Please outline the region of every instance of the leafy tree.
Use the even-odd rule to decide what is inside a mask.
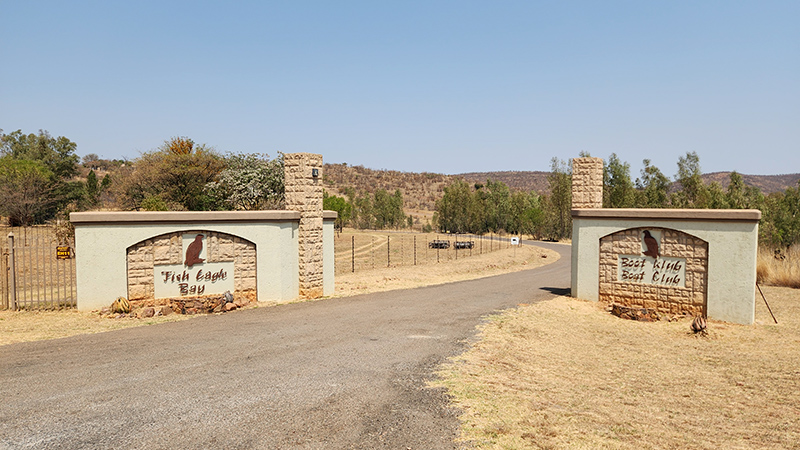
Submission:
[[[48,132],[40,130],[38,134],[23,134],[21,129],[5,135],[0,129],[0,157],[3,161],[3,174],[0,189],[4,192],[1,209],[9,216],[11,222],[17,224],[26,224],[41,223],[54,217],[57,212],[71,202],[75,202],[81,198],[83,191],[82,183],[68,181],[78,173],[77,164],[78,158],[75,154],[76,144],[65,137],[52,137]]]
[[[206,185],[217,180],[220,173],[225,168],[225,161],[212,149],[204,145],[194,146],[186,153],[185,141],[179,145],[175,144],[174,139],[166,142],[157,150],[145,153],[135,160],[132,165],[120,171],[120,179],[114,184],[118,201],[124,208],[141,209],[143,201],[149,197],[159,197],[172,210],[206,210],[216,207],[215,199],[210,197],[205,190]]]
[[[509,188],[505,183],[497,181],[487,180],[485,191],[486,195],[482,197],[483,203],[482,208],[484,212],[485,223],[481,232],[485,231],[498,232],[508,229],[511,210],[510,199],[511,197]]]
[[[0,158],[0,209],[0,213],[8,217],[11,226],[26,226],[43,222],[53,217],[58,208],[57,197],[54,192],[53,179],[53,174],[42,162],[23,159],[16,159],[7,156]]]
[[[786,248],[800,242],[800,181],[797,187],[791,187],[784,192],[771,194],[765,199],[760,232],[762,241],[773,247]]]
[[[637,206],[647,208],[666,208],[668,205],[669,197],[668,192],[670,185],[670,180],[657,167],[652,165],[650,159],[643,159],[644,166],[641,170],[641,178],[637,178],[636,183],[636,189],[638,190],[637,199]]]
[[[97,177],[94,170],[90,170],[87,176],[86,184],[86,188],[87,200],[89,204],[93,205],[97,203],[97,197],[99,193],[99,187]]]
[[[23,134],[21,129],[6,135],[0,129],[0,155],[7,156],[17,160],[39,161],[53,174],[54,179],[65,180],[78,174],[77,164],[79,159],[75,152],[77,145],[65,137],[61,136],[53,138],[47,131],[40,130],[38,134]]]
[[[474,207],[474,202],[475,198],[470,190],[470,186],[463,180],[458,179],[445,188],[442,198],[436,202],[436,225],[439,231],[460,233],[475,232],[471,225],[471,217]]]
[[[622,162],[613,152],[604,166],[604,176],[603,203],[605,208],[630,208],[635,206],[636,200],[636,191],[630,176],[630,165],[626,162]]]
[[[571,212],[571,171],[567,163],[554,157],[551,161],[551,171],[547,178],[550,190],[550,194],[543,199],[543,208],[545,212],[542,223],[541,234],[547,238],[552,239],[558,239],[570,237],[572,231]]]
[[[687,152],[685,156],[679,157],[678,166],[678,171],[675,178],[681,187],[679,191],[674,194],[672,200],[673,206],[681,208],[705,208],[709,199],[708,193],[704,191],[706,187],[702,181],[699,157],[696,152]]]
[[[81,163],[84,167],[88,167],[99,161],[100,159],[98,155],[94,153],[91,153],[86,155],[81,159]]]
[[[534,192],[524,193],[526,192],[516,192],[511,195],[510,202],[510,217],[508,223],[508,231],[513,234],[525,234],[536,235],[536,229],[541,225],[543,217],[543,212],[540,207],[539,196]]]
[[[760,209],[763,207],[764,197],[760,190],[753,186],[747,186],[742,177],[738,172],[734,171],[730,173],[730,182],[726,194],[727,203],[729,208],[738,209]]]
[[[349,222],[351,218],[353,208],[351,203],[344,198],[333,195],[329,195],[325,190],[323,193],[323,209],[327,210],[336,211],[338,215],[335,221],[335,228],[342,230],[345,224]]]
[[[284,185],[283,154],[270,161],[268,155],[254,154],[230,154],[224,158],[225,168],[220,172],[218,180],[208,183],[204,188],[215,209],[245,210],[284,209]]]

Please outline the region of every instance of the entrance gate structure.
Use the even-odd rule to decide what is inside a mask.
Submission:
[[[757,210],[643,209],[602,209],[603,161],[599,158],[575,158],[573,162],[573,217],[571,293],[573,297],[652,309],[667,314],[701,315],[713,319],[745,324],[754,323],[758,223],[762,213]]]

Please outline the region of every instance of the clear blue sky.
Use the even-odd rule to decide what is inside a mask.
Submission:
[[[616,151],[638,177],[642,159],[648,158],[668,176],[675,175],[678,156],[696,150],[704,172],[735,170],[749,174],[800,173],[800,1],[320,1],[245,2],[163,1],[34,1],[0,0],[0,127],[7,133],[21,128],[26,133],[44,129],[77,142],[79,155],[94,153],[106,158],[134,158],[173,136],[186,136],[224,152],[309,152],[322,153],[326,162],[345,162],[380,169],[453,173],[496,170],[548,170],[551,157],[573,158],[582,150],[604,158]]]

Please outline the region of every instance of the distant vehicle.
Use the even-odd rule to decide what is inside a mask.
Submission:
[[[510,241],[511,243],[511,245],[519,245],[519,238],[517,237],[512,237]]]
[[[429,248],[434,249],[448,249],[450,246],[450,241],[448,240],[434,240],[429,243]]]
[[[455,244],[455,248],[458,249],[470,249],[474,248],[474,241],[456,241]]]

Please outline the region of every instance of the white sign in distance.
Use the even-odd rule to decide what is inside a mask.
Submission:
[[[682,258],[664,257],[660,257],[656,259],[647,256],[633,255],[618,255],[618,281],[673,287],[685,287],[685,280],[686,260]]]

